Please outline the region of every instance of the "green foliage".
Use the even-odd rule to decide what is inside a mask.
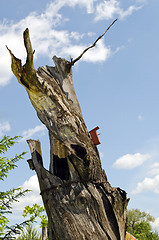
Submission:
[[[28,225],[29,223],[29,221],[25,221],[19,224],[16,224],[12,226],[5,226],[5,230],[6,230],[2,237],[0,237],[1,240],[11,240],[16,238],[15,236],[19,234],[23,231],[24,227]]]
[[[26,206],[23,212],[23,216],[26,217],[29,213],[30,217],[30,221],[32,222],[35,222],[35,220],[38,216],[40,218],[41,222],[41,227],[46,227],[48,226],[48,222],[46,214],[43,214],[45,211],[44,207],[41,206],[37,204],[33,204],[33,206],[32,207],[28,206]]]
[[[14,188],[10,190],[5,192],[0,192],[0,236],[3,235],[4,230],[9,228],[7,226],[7,225],[9,222],[8,217],[7,219],[6,214],[11,213],[11,208],[12,210],[11,204],[16,201],[18,201],[18,198],[24,195],[28,190],[23,190],[20,188]]]
[[[41,236],[34,227],[30,224],[24,229],[23,229],[22,233],[20,235],[17,239],[18,240],[41,240],[42,237]]]
[[[21,153],[23,154],[17,155],[13,158],[9,159],[8,158],[4,156],[0,156],[0,180],[4,180],[5,177],[7,177],[8,172],[13,169],[17,167],[15,163],[19,161],[21,158],[22,160],[25,153],[26,152]],[[13,138],[6,136],[5,135],[1,141],[0,139],[0,155],[5,154],[9,148],[13,146],[19,138],[18,136],[13,137]]]
[[[151,226],[151,222],[154,222],[155,218],[150,215],[150,214],[145,212],[141,212],[141,211],[137,209],[127,210],[127,232],[128,232],[133,235],[133,236],[139,240],[159,240],[159,236],[157,232],[153,230]]]
[[[0,191],[0,239],[13,239],[15,234],[21,233],[20,232],[24,225],[25,225],[29,222],[27,221],[26,221],[20,224],[16,224],[13,226],[6,226],[9,222],[8,218],[5,216],[10,213],[11,213],[12,205],[13,202],[18,201],[19,198],[25,194],[28,190],[23,190],[20,188],[14,188],[4,192]],[[4,181],[6,177],[7,177],[9,172],[17,167],[16,163],[20,160],[23,159],[25,152],[10,159],[5,156],[5,155],[9,148],[11,148],[16,143],[19,138],[18,136],[13,137],[13,138],[6,136],[4,136],[0,142],[0,181]]]

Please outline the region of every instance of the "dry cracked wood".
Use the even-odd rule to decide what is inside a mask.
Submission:
[[[75,93],[72,77],[72,63],[62,58],[53,57],[55,67],[46,66],[35,69],[33,63],[33,57],[34,53],[32,47],[29,35],[29,29],[24,30],[24,42],[27,53],[26,65],[22,66],[21,60],[17,59],[9,49],[12,60],[12,71],[18,80],[25,88],[29,96],[31,102],[36,111],[39,118],[42,122],[48,128],[50,141],[50,167],[49,171],[44,168],[40,146],[40,142],[33,140],[27,140],[32,154],[33,167],[37,173],[42,197],[52,231],[52,236],[50,233],[50,239],[55,239],[60,240],[64,239],[79,240],[83,239],[100,240],[109,239],[113,240],[120,239],[125,240],[126,209],[128,200],[124,191],[119,188],[113,188],[107,180],[106,175],[101,166],[101,163],[97,148],[93,143],[90,137],[83,119],[79,103]]]

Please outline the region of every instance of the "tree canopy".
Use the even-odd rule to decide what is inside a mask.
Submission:
[[[128,232],[133,235],[133,236],[139,240],[159,240],[159,236],[158,232],[153,230],[151,224],[151,223],[155,221],[155,218],[150,215],[150,214],[143,211],[141,211],[137,209],[127,210],[127,232]]]

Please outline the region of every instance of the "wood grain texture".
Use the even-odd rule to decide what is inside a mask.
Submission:
[[[43,167],[43,163],[40,142],[30,139],[28,142],[30,149],[34,168],[38,177],[42,198],[48,217],[51,230],[50,239],[82,240],[86,239],[95,240],[105,240],[109,239],[114,240],[125,240],[126,210],[128,200],[124,191],[119,188],[112,188],[108,181],[105,173],[101,166],[101,162],[97,148],[93,143],[83,119],[79,103],[74,89],[72,77],[72,63],[62,58],[53,57],[55,67],[44,66],[36,70],[33,64],[33,52],[29,35],[29,29],[24,30],[24,42],[27,54],[26,64],[22,67],[20,58],[18,60],[8,48],[12,59],[12,70],[17,79],[25,88],[32,104],[36,111],[39,118],[49,131],[50,147],[50,167],[49,171]]]

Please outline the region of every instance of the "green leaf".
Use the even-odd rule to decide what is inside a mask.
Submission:
[[[9,222],[8,217],[7,219],[7,214],[10,214],[12,209],[12,203],[18,201],[18,199],[29,191],[30,190],[24,190],[21,188],[14,188],[4,192],[0,191],[0,239],[13,239],[15,235],[15,234],[19,234],[22,230],[24,226],[30,222],[31,221],[26,221],[22,223],[18,224],[16,224],[13,226],[8,226]],[[12,138],[8,136],[4,136],[0,142],[0,181],[4,181],[6,177],[7,177],[9,172],[17,167],[16,163],[22,159],[25,154],[25,152],[22,153],[10,159],[5,156],[5,155],[10,147],[11,148],[17,141],[20,137],[16,136]]]

